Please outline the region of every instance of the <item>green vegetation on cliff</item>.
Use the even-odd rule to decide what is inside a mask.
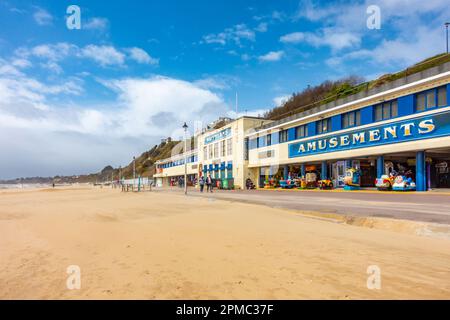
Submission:
[[[293,94],[290,99],[280,106],[276,107],[269,111],[264,115],[266,119],[277,120],[285,118],[290,116],[336,100],[342,98],[367,90],[378,87],[386,83],[414,74],[450,61],[450,54],[443,53],[424,60],[399,72],[391,74],[386,74],[374,80],[365,82],[360,78],[356,76],[351,76],[335,81],[326,81],[316,86],[307,88],[300,92]]]

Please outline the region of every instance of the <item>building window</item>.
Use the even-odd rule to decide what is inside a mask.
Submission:
[[[219,143],[215,143],[214,146],[214,157],[216,158],[220,157],[219,152]]]
[[[287,142],[288,140],[288,132],[287,130],[283,130],[279,132],[279,142],[282,143]]]
[[[346,113],[342,115],[342,127],[343,129],[351,127],[359,126],[361,123],[361,118],[360,111],[358,110],[356,111],[354,111]]]
[[[331,131],[331,118],[327,118],[327,119],[320,120],[316,122],[316,129],[317,134],[319,134],[326,133]]]
[[[244,161],[249,160],[249,138],[245,138],[244,141]]]
[[[231,156],[232,154],[232,138],[229,138],[227,141],[227,156]]]
[[[442,107],[447,105],[447,90],[446,85],[442,87],[436,88],[420,93],[416,94],[415,101],[415,107],[416,111],[423,111],[437,107]]]
[[[223,140],[220,142],[221,148],[221,157],[225,157],[226,155],[226,142],[227,141]]]
[[[271,139],[271,134],[268,134],[266,137],[266,146],[270,146],[272,142]]]
[[[203,154],[204,160],[207,160],[208,158],[207,148],[206,145],[203,149]]]
[[[447,105],[447,87],[445,86],[438,88],[438,107],[448,106]]]
[[[212,159],[213,157],[213,151],[212,147],[214,147],[210,144],[208,147],[209,151],[208,149],[209,153],[209,159]]]
[[[374,106],[374,117],[375,121],[380,121],[389,119],[394,118],[398,116],[398,104],[397,100],[392,100],[394,101],[385,102]]]
[[[296,128],[296,139],[301,139],[299,138],[307,137],[308,135],[308,129],[307,125],[303,125]]]

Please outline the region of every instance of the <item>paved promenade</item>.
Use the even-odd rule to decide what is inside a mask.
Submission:
[[[200,193],[197,189],[189,188],[189,196],[208,197],[226,200],[266,205],[272,207],[326,213],[344,214],[358,216],[380,217],[449,224],[450,224],[450,195],[446,192],[409,193],[368,191],[343,191],[339,190],[331,191],[309,190],[268,190],[232,191],[214,190],[214,194]],[[180,189],[175,187],[168,189],[155,189],[156,192],[184,192]]]

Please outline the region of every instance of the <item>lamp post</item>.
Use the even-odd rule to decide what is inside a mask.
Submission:
[[[133,158],[133,192],[135,187],[136,173],[135,159],[135,155]]]
[[[188,126],[185,121],[183,126],[184,132],[184,155],[185,153],[184,160],[184,192],[186,196],[187,194],[187,140],[186,135],[188,127]]]
[[[448,55],[449,51],[449,42],[448,44],[449,39],[448,32],[448,28],[450,24],[450,22],[447,22],[444,24],[446,28],[446,52]]]

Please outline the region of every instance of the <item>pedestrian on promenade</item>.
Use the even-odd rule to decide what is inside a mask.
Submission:
[[[203,193],[205,182],[204,176],[202,176],[199,178],[200,192]]]
[[[212,179],[210,175],[208,175],[207,179],[206,177],[207,192],[212,192],[210,193],[214,192],[212,190],[213,185],[212,187]]]

